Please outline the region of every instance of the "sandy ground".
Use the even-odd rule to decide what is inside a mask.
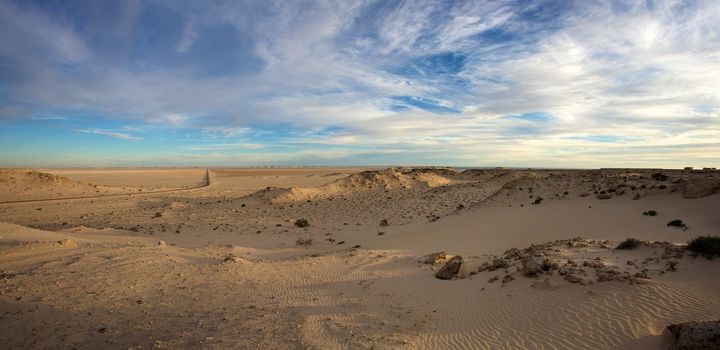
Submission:
[[[60,199],[0,204],[0,348],[17,349],[70,348],[367,349],[555,349],[663,349],[671,343],[664,326],[671,323],[720,319],[719,261],[689,255],[680,244],[700,235],[720,235],[720,173],[644,170],[535,171],[494,169],[459,172],[445,169],[393,169],[364,171],[356,168],[280,169],[209,169],[209,185],[202,187],[206,169],[45,169],[53,176],[21,169],[0,171],[0,202],[28,199]],[[451,281],[434,278],[443,261],[431,265],[419,262],[420,257],[439,251],[465,258],[457,277]],[[554,263],[554,268],[527,276],[523,264],[511,247]],[[649,243],[635,250],[612,249],[627,237],[671,243]],[[687,229],[666,226],[673,219],[682,219]],[[297,228],[294,222],[305,217],[310,226]],[[641,215],[648,210],[658,211],[656,216]],[[504,266],[491,267],[499,257]],[[79,195],[92,198],[61,200]]]

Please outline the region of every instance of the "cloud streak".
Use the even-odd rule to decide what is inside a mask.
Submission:
[[[110,131],[105,130],[87,129],[79,129],[78,132],[90,134],[100,135],[123,140],[136,141],[144,140],[139,137],[135,137],[125,133]]]

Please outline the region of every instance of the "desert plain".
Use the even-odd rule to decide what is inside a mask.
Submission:
[[[699,236],[720,236],[720,172],[713,170],[616,169],[585,170],[414,168],[107,168],[79,169],[0,169],[0,349],[666,349],[675,343],[668,324],[720,320],[720,259],[710,259],[687,250],[686,243]],[[638,239],[632,249],[616,249],[628,238]]]

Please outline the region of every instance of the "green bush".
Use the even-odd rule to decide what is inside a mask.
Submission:
[[[310,225],[307,219],[303,218],[296,220],[295,223],[296,226],[299,227],[304,228],[302,227],[307,227]]]
[[[643,242],[634,238],[628,238],[620,243],[616,248],[616,249],[623,250],[630,250],[635,249],[641,246]]]
[[[651,210],[643,212],[643,215],[648,216],[656,216],[657,214],[658,213],[654,210]]]
[[[720,256],[720,237],[716,236],[701,236],[691,240],[688,244],[688,249],[693,252],[700,254],[710,259],[711,258]]]
[[[686,225],[680,219],[676,219],[667,223],[667,226],[674,227],[682,228],[685,229],[686,227]]]

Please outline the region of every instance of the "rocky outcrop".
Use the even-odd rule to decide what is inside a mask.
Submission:
[[[543,262],[541,258],[527,255],[522,257],[521,262],[522,264],[521,271],[526,277],[534,276],[542,272]]]
[[[463,258],[460,256],[454,256],[437,272],[435,276],[440,279],[448,280],[451,279],[457,275],[463,262]]]
[[[680,350],[720,349],[720,321],[710,321],[706,322],[690,322],[670,325],[666,327],[674,337],[674,344],[668,349]]]
[[[716,193],[720,193],[720,180],[711,178],[705,179],[682,180],[681,184],[683,191],[683,197],[688,199],[706,197]]]

